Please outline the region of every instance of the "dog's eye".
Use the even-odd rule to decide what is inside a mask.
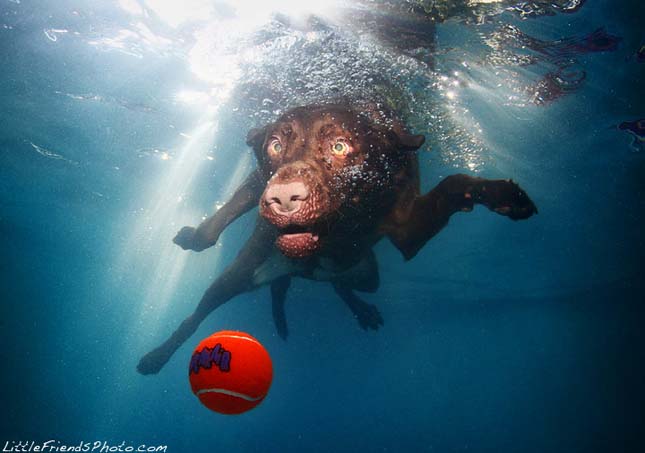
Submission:
[[[279,139],[274,137],[270,140],[267,148],[270,153],[276,155],[280,154],[282,151],[282,145]]]
[[[333,144],[332,142],[331,150],[336,156],[343,157],[347,155],[350,151],[350,147],[344,139],[337,139]]]

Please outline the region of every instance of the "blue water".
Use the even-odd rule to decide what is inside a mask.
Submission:
[[[235,2],[191,4],[167,13],[162,1],[96,2],[4,0],[0,3],[0,181],[1,383],[0,442],[6,448],[15,442],[56,440],[68,445],[106,440],[110,445],[166,445],[169,452],[256,451],[297,452],[458,451],[561,452],[640,451],[644,438],[643,234],[645,153],[618,124],[645,117],[645,65],[636,57],[643,40],[643,6],[637,1],[588,0],[579,11],[523,18],[510,11],[491,14],[480,25],[459,13],[437,24],[432,63],[406,55],[389,36],[362,40],[363,32],[337,37],[346,25],[324,29],[306,23],[306,11],[281,24],[259,16],[244,26],[231,9]],[[382,275],[379,292],[360,296],[377,305],[386,323],[378,332],[363,332],[328,284],[294,280],[286,304],[290,335],[286,343],[276,335],[267,287],[235,298],[211,315],[157,376],[139,376],[135,368],[139,358],[166,338],[195,307],[202,293],[241,247],[254,225],[252,212],[227,229],[216,247],[200,253],[182,251],[170,241],[180,226],[197,224],[228,198],[255,163],[244,141],[248,129],[271,119],[288,107],[336,96],[369,97],[380,82],[406,107],[406,121],[429,138],[420,158],[424,190],[457,171],[518,181],[538,206],[539,214],[523,222],[512,222],[481,207],[452,217],[450,224],[409,263],[385,240],[375,247]],[[221,329],[244,330],[260,340],[272,356],[275,377],[267,399],[254,410],[239,416],[221,416],[203,407],[190,391],[186,366],[198,340]],[[566,54],[586,76],[575,88],[546,103],[532,102],[529,87],[558,65],[549,59],[518,68],[507,55],[494,65],[487,39],[507,24],[538,40],[580,39],[599,28],[621,39],[612,50]],[[508,52],[542,58],[535,51],[514,47]]]

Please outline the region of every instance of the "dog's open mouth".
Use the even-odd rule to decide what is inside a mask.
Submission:
[[[303,258],[311,255],[320,248],[320,234],[310,227],[295,225],[290,225],[280,230],[280,234],[276,241],[276,245],[281,252],[286,256],[292,258]]]

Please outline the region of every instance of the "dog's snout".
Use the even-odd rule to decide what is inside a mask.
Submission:
[[[282,184],[273,184],[268,187],[265,193],[264,201],[276,214],[283,215],[291,215],[298,211],[301,207],[303,201],[307,199],[309,195],[309,191],[304,183],[299,181]]]

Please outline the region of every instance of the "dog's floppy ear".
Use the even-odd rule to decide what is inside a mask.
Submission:
[[[257,153],[263,145],[265,139],[267,127],[263,127],[261,128],[254,128],[249,131],[247,135],[246,141],[247,145],[253,148]]]
[[[416,151],[425,143],[425,136],[421,135],[411,134],[407,132],[401,127],[396,125],[387,132],[389,138],[394,144],[396,149],[403,152]]]
[[[372,123],[381,124],[388,124],[389,132],[390,137],[394,139],[398,149],[402,151],[414,151],[420,148],[425,143],[425,137],[422,135],[417,135],[408,133],[403,125],[392,110],[386,106],[373,103],[367,103],[361,107],[362,113],[367,116]]]
[[[425,136],[421,135],[410,134],[406,132],[401,132],[397,134],[398,146],[400,150],[405,151],[414,151],[420,148],[424,144],[425,140]]]
[[[268,126],[260,128],[254,128],[249,131],[247,135],[246,141],[247,145],[253,149],[257,162],[260,168],[265,168],[267,159],[266,153],[263,152],[263,146],[266,136]]]

